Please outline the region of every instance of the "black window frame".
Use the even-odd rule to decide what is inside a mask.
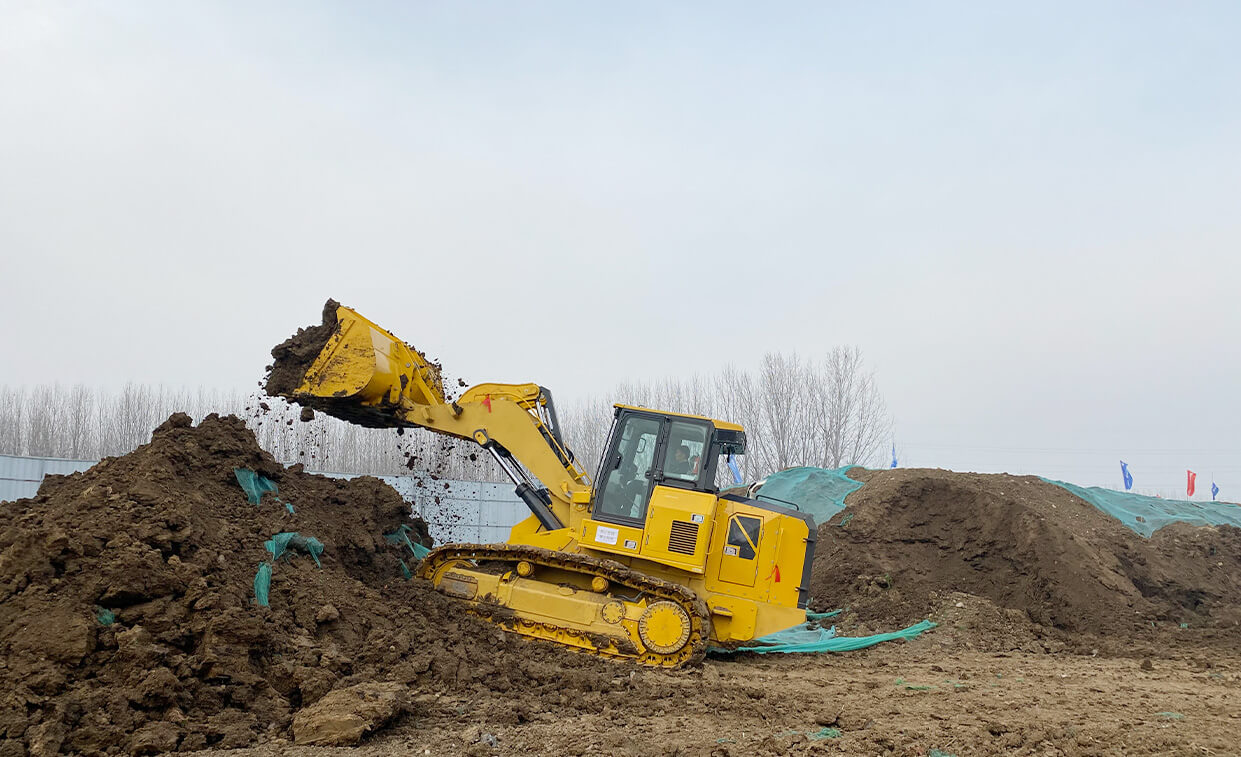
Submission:
[[[655,485],[714,494],[718,493],[715,482],[721,444],[717,437],[718,431],[714,424],[707,420],[687,416],[627,408],[617,408],[609,435],[606,449],[595,477],[596,485],[592,494],[591,518],[599,521],[640,528],[645,527],[645,516],[649,507],[650,498]],[[632,417],[640,417],[658,421],[660,425],[650,475],[652,484],[649,488],[642,518],[626,517],[600,511],[602,495],[607,484],[607,475],[613,468],[607,468],[609,461],[614,460],[620,449],[622,424]],[[704,427],[707,431],[706,442],[701,453],[698,476],[693,481],[665,477],[663,469],[672,422],[681,422]]]
[[[665,426],[662,439],[665,454],[659,458],[660,465],[657,482],[663,485],[698,491],[707,491],[702,488],[704,482],[714,483],[714,474],[709,479],[705,475],[708,462],[718,457],[712,453],[716,450],[715,437],[715,429],[712,423],[693,418],[671,415],[665,417]],[[698,475],[694,479],[670,478],[664,473],[662,466],[666,460],[672,425],[674,423],[682,423],[686,425],[702,427],[706,429],[702,450],[700,454]]]
[[[661,460],[668,432],[667,417],[659,413],[638,412],[619,407],[615,415],[607,449],[595,478],[596,484],[592,495],[591,512],[592,519],[604,522],[640,528],[644,527],[651,494],[655,485],[659,485],[662,474]],[[646,500],[642,509],[643,517],[638,518],[609,513],[601,511],[602,497],[608,482],[608,475],[614,468],[607,466],[620,452],[619,448],[623,438],[621,431],[624,423],[635,417],[658,421],[659,426],[652,458],[652,466],[647,476],[651,483],[648,487]]]
[[[761,542],[762,530],[764,525],[762,517],[743,513],[736,513],[729,517],[725,545],[736,547],[738,551],[737,558],[748,560],[756,560]],[[757,522],[757,530],[752,535],[748,522]],[[734,527],[741,532],[735,536]],[[748,551],[748,555],[743,552]]]

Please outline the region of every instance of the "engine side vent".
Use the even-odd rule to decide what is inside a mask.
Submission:
[[[691,555],[695,554],[696,543],[698,535],[699,525],[695,523],[676,520],[672,521],[669,537],[668,551],[682,554]]]

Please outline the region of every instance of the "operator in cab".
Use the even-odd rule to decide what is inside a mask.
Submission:
[[[668,466],[666,473],[672,475],[683,477],[690,475],[691,471],[690,452],[688,445],[682,444],[674,450],[674,459]]]

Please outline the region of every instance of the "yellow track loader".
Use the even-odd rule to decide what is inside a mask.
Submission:
[[[444,396],[438,365],[350,308],[328,301],[322,325],[309,328],[273,350],[276,361],[267,383],[269,392],[345,420],[371,427],[418,427],[477,443],[493,457],[531,512],[500,545],[452,544],[436,548],[420,562],[417,572],[442,593],[462,601],[474,613],[516,633],[598,655],[670,668],[702,659],[708,645],[733,646],[804,622],[816,530],[812,518],[798,511],[719,491],[716,482],[720,466],[745,450],[745,432],[740,426],[720,420],[618,404],[594,483],[565,444],[551,394],[537,384],[478,384],[452,402]]]

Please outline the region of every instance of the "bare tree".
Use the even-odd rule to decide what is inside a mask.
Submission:
[[[814,447],[815,415],[821,410],[813,406],[812,398],[815,375],[812,366],[803,363],[795,353],[787,355],[768,353],[763,358],[757,379],[756,451],[759,465],[769,471],[807,464],[809,450]]]
[[[57,452],[56,433],[62,412],[59,386],[54,384],[35,387],[26,414],[26,449],[31,456],[53,456]]]
[[[788,467],[806,465],[829,467],[874,463],[884,440],[889,437],[892,424],[872,373],[866,371],[859,349],[840,347],[829,352],[821,362],[805,360],[794,353],[765,355],[756,370],[749,371],[730,365],[709,377],[695,376],[680,380],[629,381],[619,384],[608,399],[593,397],[569,404],[561,413],[571,445],[593,471],[597,465],[612,417],[611,401],[670,411],[703,415],[742,424],[747,430],[748,452],[737,461],[745,479],[750,481]],[[731,483],[731,476],[720,470],[720,485]]]
[[[148,387],[144,387],[129,381],[122,389],[118,395],[111,400],[110,406],[111,425],[114,433],[110,434],[113,447],[103,450],[105,454],[115,455],[124,454],[149,440],[151,431],[159,422],[155,411],[157,394]]]
[[[20,455],[24,453],[23,434],[25,423],[24,413],[26,405],[25,389],[11,389],[5,386],[0,393],[0,453],[16,455]]]
[[[613,418],[612,401],[598,396],[589,396],[557,408],[566,445],[572,450],[581,467],[593,476],[596,472],[602,455],[607,433]]]
[[[823,410],[816,415],[822,452],[819,464],[823,467],[837,468],[845,465],[864,464],[873,461],[885,440],[890,438],[892,425],[885,403],[877,387],[873,373],[866,371],[860,351],[857,347],[838,347],[829,352],[824,362],[822,375],[814,385],[816,397]]]
[[[65,432],[62,450],[72,459],[84,459],[92,447],[92,428],[90,422],[95,396],[84,384],[76,384],[69,391],[64,418]]]

